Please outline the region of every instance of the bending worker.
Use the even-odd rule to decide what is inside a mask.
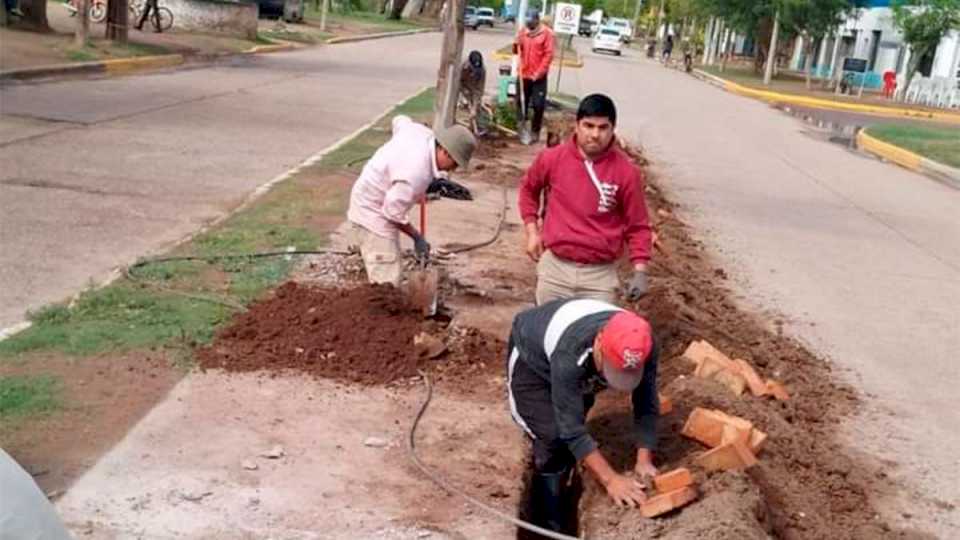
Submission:
[[[352,189],[347,217],[350,223],[350,243],[360,249],[368,279],[372,283],[389,283],[398,286],[401,275],[401,256],[399,236],[401,232],[413,240],[415,253],[420,258],[429,257],[430,245],[408,219],[409,210],[423,198],[430,183],[443,173],[467,166],[476,146],[476,140],[466,128],[458,125],[436,130],[417,123],[407,116],[399,115],[392,121],[392,138],[379,149],[366,164]]]
[[[621,505],[636,506],[646,498],[638,479],[658,474],[652,462],[656,439],[656,423],[659,411],[656,383],[658,355],[649,323],[637,314],[600,301],[588,299],[568,299],[554,301],[519,313],[514,319],[508,346],[508,398],[513,419],[533,440],[534,475],[531,487],[532,521],[545,528],[561,532],[568,518],[567,498],[563,492],[577,463],[581,463],[602,484],[613,501]],[[601,453],[586,428],[586,418],[598,391],[607,387],[632,394],[636,461],[634,478],[615,471]]]
[[[635,302],[647,292],[647,270],[652,244],[652,236],[645,199],[642,173],[629,157],[619,149],[614,132],[617,118],[615,105],[609,96],[594,94],[583,99],[579,105],[574,136],[567,142],[542,151],[526,172],[520,189],[518,206],[525,226],[526,253],[537,265],[536,302],[542,304],[558,298],[587,297],[614,303],[619,282],[616,264],[627,246],[633,272],[624,288],[626,299]]]

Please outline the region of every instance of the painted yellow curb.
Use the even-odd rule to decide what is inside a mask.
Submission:
[[[814,108],[857,112],[889,117],[906,117],[956,123],[960,123],[960,113],[956,113],[945,111],[923,110],[875,105],[842,102],[826,99],[789,94],[757,89],[739,84],[705,72],[698,70],[701,74],[718,82],[725,90],[736,94],[754,98],[773,103],[786,103]]]
[[[565,58],[563,61],[563,67],[582,68],[584,64],[582,60],[571,59]],[[497,52],[493,56],[494,59],[503,61],[506,60],[512,60],[513,56],[514,55]],[[559,63],[559,61],[556,57],[553,64]]]
[[[922,156],[900,147],[880,140],[866,133],[866,131],[861,129],[857,134],[856,141],[858,148],[877,155],[887,160],[898,164],[908,169],[919,172],[922,171],[922,164],[923,160]]]
[[[105,72],[112,74],[121,74],[150,69],[155,69],[176,66],[184,63],[184,56],[180,54],[173,54],[171,55],[147,56],[123,59],[109,60],[103,62],[103,68]]]
[[[259,45],[243,51],[244,54],[256,54],[278,52],[288,51],[297,48],[296,45],[289,43],[278,43],[280,44]]]

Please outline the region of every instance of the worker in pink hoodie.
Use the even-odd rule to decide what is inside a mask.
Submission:
[[[652,236],[644,195],[644,180],[641,171],[619,147],[615,137],[616,107],[607,95],[592,94],[579,103],[575,133],[570,140],[540,153],[526,173],[519,191],[519,209],[525,228],[525,250],[537,265],[536,299],[538,306],[559,298],[581,297],[615,302],[620,284],[616,265],[626,249],[633,272],[621,290],[628,301],[635,301],[647,292],[647,268],[651,254]]]

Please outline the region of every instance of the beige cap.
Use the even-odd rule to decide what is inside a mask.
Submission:
[[[466,168],[477,145],[477,141],[471,132],[463,126],[457,124],[447,128],[435,130],[435,137],[437,141],[451,156],[460,168]]]

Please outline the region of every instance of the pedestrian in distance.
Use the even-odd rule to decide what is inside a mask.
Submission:
[[[146,22],[152,13],[154,17],[152,21],[156,32],[159,33],[163,32],[161,24],[159,11],[158,0],[145,0],[144,8],[138,23],[135,27],[138,30],[142,31],[144,23]]]
[[[433,130],[402,114],[392,120],[392,138],[378,149],[366,164],[352,188],[347,216],[350,226],[348,234],[350,244],[360,250],[369,282],[399,285],[401,277],[401,255],[399,234],[403,233],[413,241],[415,253],[422,261],[429,257],[430,245],[408,219],[409,210],[425,196],[426,191],[433,179],[460,168],[466,168],[476,147],[476,140],[469,130],[459,125]]]
[[[519,190],[518,207],[524,224],[526,253],[537,265],[536,302],[542,305],[559,298],[584,297],[615,303],[619,288],[629,302],[637,300],[647,293],[647,268],[651,255],[652,235],[644,194],[644,178],[638,167],[620,148],[615,135],[617,112],[613,101],[606,95],[592,94],[579,103],[574,134],[567,142],[542,151],[526,172]],[[617,264],[626,251],[629,256],[632,274],[624,286],[620,287]]]
[[[507,378],[509,407],[514,420],[532,440],[533,474],[530,493],[531,521],[536,525],[555,531],[568,533],[569,517],[577,511],[570,503],[569,489],[577,464],[581,464],[605,489],[610,498],[619,505],[634,507],[644,502],[646,498],[641,480],[655,476],[658,472],[653,462],[659,406],[657,379],[658,348],[654,341],[650,324],[639,315],[608,303],[587,299],[567,299],[555,301],[521,312],[514,318],[507,351]],[[633,411],[632,435],[636,458],[632,473],[624,474],[615,470],[600,451],[597,443],[587,430],[586,419],[597,393],[607,388],[630,394]]]
[[[670,60],[672,52],[674,45],[674,40],[672,35],[668,34],[666,37],[662,54],[662,60],[665,65],[669,65]]]

